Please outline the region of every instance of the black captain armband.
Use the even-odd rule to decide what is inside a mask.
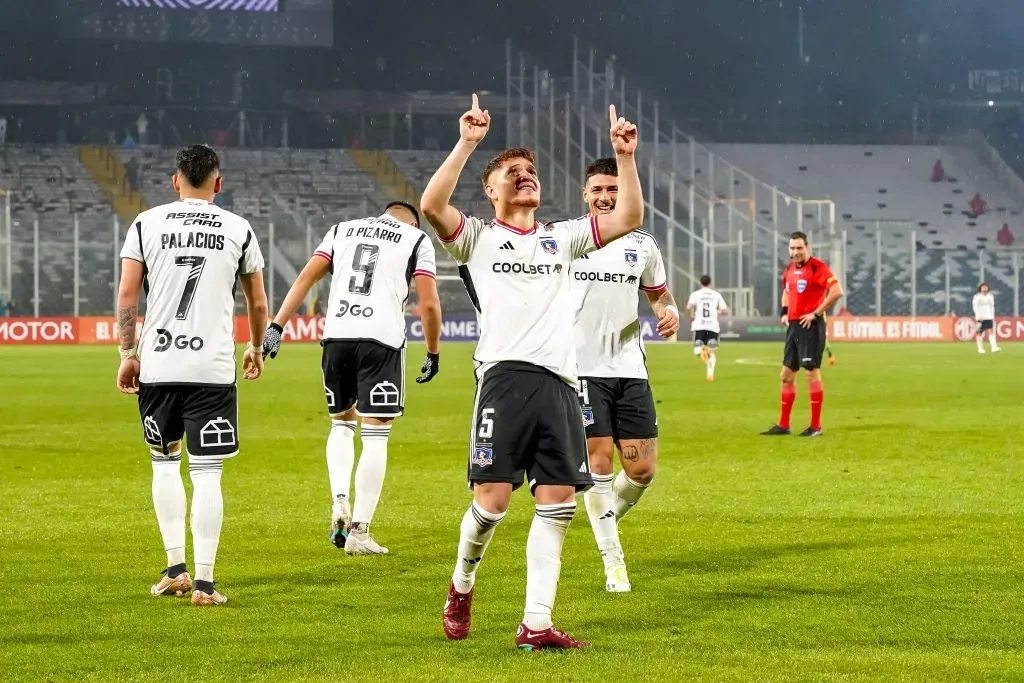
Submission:
[[[786,316],[788,313],[788,306],[782,306],[780,312],[780,317],[782,316]]]

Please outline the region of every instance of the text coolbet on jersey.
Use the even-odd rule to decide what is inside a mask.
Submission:
[[[474,357],[479,378],[493,365],[502,361],[521,361],[547,369],[575,388],[577,381],[577,363],[573,332],[574,311],[571,298],[566,291],[570,284],[570,266],[575,259],[602,246],[595,219],[588,217],[536,226],[525,232],[495,219],[489,222],[463,215],[459,227],[448,240],[443,240],[444,247],[458,263],[467,266],[466,286],[479,313],[481,333]]]
[[[644,379],[648,378],[643,342],[638,313],[638,291],[660,292],[666,289],[666,275],[663,260],[653,236],[638,230],[573,262],[570,277],[575,318],[574,335],[579,376],[586,377],[630,378]]]
[[[203,200],[186,199],[149,209],[138,216],[129,229],[120,256],[144,263],[147,300],[145,319],[139,342],[141,365],[140,384],[174,384],[233,385],[236,379],[234,335],[234,286],[239,275],[257,272],[265,266],[263,256],[249,221]]]
[[[338,224],[328,231],[315,253],[331,262],[332,277],[328,304],[325,314],[323,339],[372,340],[394,349],[404,348],[406,339],[404,308],[408,298],[410,280],[416,275],[435,277],[436,267],[434,246],[426,234],[385,214],[376,218],[362,219]]]

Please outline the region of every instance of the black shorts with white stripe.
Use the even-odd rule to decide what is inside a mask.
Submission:
[[[512,483],[514,490],[528,480],[531,492],[539,485],[574,486],[578,492],[592,487],[582,415],[575,389],[549,371],[528,363],[507,361],[499,363],[487,371],[478,384],[470,443],[468,478],[470,483]]]

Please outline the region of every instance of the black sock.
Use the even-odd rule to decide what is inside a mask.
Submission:
[[[198,590],[211,596],[214,592],[214,586],[213,582],[207,581],[198,580],[194,582],[194,586],[195,590]]]
[[[166,571],[167,576],[172,579],[176,578],[183,573],[187,572],[187,568],[185,563],[181,563],[176,565],[168,567]]]

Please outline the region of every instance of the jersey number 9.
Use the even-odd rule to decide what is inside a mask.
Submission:
[[[349,293],[368,296],[371,290],[380,246],[361,243],[356,246],[352,264],[352,268],[356,273],[350,278],[349,287]]]

